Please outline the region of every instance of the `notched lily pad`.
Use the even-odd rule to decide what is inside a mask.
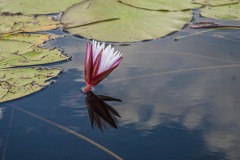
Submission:
[[[19,15],[3,14],[5,15],[0,15],[0,34],[4,34],[11,33],[11,34],[21,32],[30,32],[43,31],[48,30],[55,29],[61,26],[58,21],[53,20],[53,18],[48,16],[38,15],[40,16],[26,15]]]
[[[68,59],[70,57],[63,55],[61,51],[57,49],[50,49],[42,48],[38,46],[50,38],[54,38],[57,37],[53,35],[39,34],[16,34],[14,35],[2,35],[0,38],[0,102],[7,101],[25,96],[40,90],[50,83],[45,81],[58,75],[61,70],[57,69],[52,69],[30,68],[8,68],[10,67],[14,67],[43,64],[51,63]]]
[[[211,18],[221,19],[230,20],[240,20],[240,3],[237,4],[229,5],[218,6],[214,7],[206,7],[201,9],[200,12],[201,16]]]
[[[25,14],[43,14],[58,13],[66,10],[66,9],[74,4],[75,4],[80,2],[84,0],[0,0],[0,12],[20,13]]]
[[[18,34],[5,34],[1,36],[0,37],[0,41],[1,39],[4,40],[12,40],[26,42],[31,43],[37,46],[42,44],[50,39],[55,39],[61,36],[50,34],[32,34],[20,33]]]
[[[34,68],[12,68],[10,69],[0,69],[0,78],[1,76],[0,83],[0,102],[3,102],[22,97],[30,94],[40,90],[44,88],[51,83],[50,79],[57,76],[61,71],[60,69]]]
[[[9,83],[2,81],[0,81],[0,91],[1,95],[0,93],[0,99],[7,95],[8,91],[10,87]]]
[[[201,7],[201,5],[192,3],[192,0],[120,0],[122,3],[136,7],[145,9],[154,10],[159,10],[172,11],[176,11],[187,10]]]
[[[36,65],[40,64],[44,64],[61,61],[69,59],[69,57],[63,54],[62,53],[59,49],[48,49],[39,47],[34,45],[30,43],[12,40],[0,40],[0,68],[6,68],[20,66]]]
[[[77,34],[87,38],[92,38],[103,41],[122,42],[132,42],[145,40],[154,39],[165,36],[173,32],[181,29],[184,25],[190,21],[192,17],[192,11],[170,12],[150,11],[129,6],[121,3],[115,0],[106,0],[102,1],[96,0],[88,0],[73,6],[67,10],[61,19],[61,23],[65,24],[66,30],[73,34]]]

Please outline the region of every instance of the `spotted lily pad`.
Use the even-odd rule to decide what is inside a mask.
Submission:
[[[4,40],[12,40],[26,42],[31,43],[35,45],[42,45],[44,42],[49,40],[50,39],[54,39],[59,37],[61,36],[50,34],[32,34],[21,33],[17,34],[5,34],[1,36],[0,37],[0,41],[1,39]]]
[[[64,11],[69,7],[72,6],[72,5],[80,2],[84,0],[0,0],[0,12],[18,13],[27,14],[45,14],[56,13]]]
[[[201,9],[200,12],[201,10],[201,15],[205,17],[212,18],[222,19],[229,20],[240,20],[240,3],[237,4],[227,5],[212,7],[206,7]]]
[[[0,34],[12,33],[25,32],[32,32],[49,30],[57,28],[61,26],[58,21],[53,20],[53,18],[51,17],[41,15],[37,16],[29,15],[28,16],[24,15],[0,15]]]
[[[49,80],[52,78],[57,76],[61,71],[62,70],[56,69],[52,69],[32,68],[12,68],[10,69],[1,69],[0,72],[0,102],[8,101],[14,99],[22,97],[30,94],[40,90],[44,88],[51,83]]]
[[[8,92],[8,86],[9,86],[7,82],[1,81],[0,82],[0,94],[1,92],[0,97],[0,101]]]
[[[234,4],[239,3],[239,0],[192,0],[193,3],[196,3],[204,5],[209,5],[214,6],[223,5]]]
[[[31,94],[47,86],[50,82],[46,81],[58,75],[61,70],[57,69],[52,69],[30,68],[25,67],[20,69],[19,66],[37,65],[42,64],[51,63],[66,60],[70,58],[64,54],[58,49],[51,49],[43,48],[38,46],[50,38],[57,37],[53,35],[42,34],[17,34],[15,35],[2,35],[0,38],[0,102],[8,101],[14,99]],[[17,66],[19,68],[13,68]]]
[[[126,4],[129,5],[140,8],[148,9],[153,10],[161,10],[174,11],[178,11],[190,9],[198,8],[202,5],[192,3],[192,0],[120,0],[121,2]]]
[[[50,63],[65,60],[70,58],[62,54],[62,52],[58,49],[49,49],[43,48],[36,46],[31,43],[13,40],[0,40],[0,68],[6,68],[19,66],[23,66],[34,65]]]
[[[122,42],[132,42],[152,39],[156,39],[167,35],[175,31],[179,30],[187,23],[191,20],[192,16],[192,11],[167,12],[163,11],[153,11],[132,7],[121,3],[115,0],[106,0],[102,1],[96,0],[89,0],[78,4],[68,9],[61,19],[61,23],[63,23],[66,27],[65,29],[71,33],[80,35],[87,38],[92,38],[103,41]]]

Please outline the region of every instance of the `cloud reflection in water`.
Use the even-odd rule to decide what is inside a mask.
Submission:
[[[2,119],[3,115],[3,108],[0,108],[0,121]]]
[[[129,53],[124,55],[125,58],[118,70],[109,76],[97,89],[99,91],[103,90],[114,95],[120,95],[124,102],[119,105],[118,110],[121,114],[122,118],[120,123],[123,127],[130,125],[141,133],[145,132],[150,133],[161,125],[165,125],[174,128],[174,124],[178,124],[187,131],[199,131],[202,135],[202,139],[205,143],[209,151],[214,153],[217,152],[223,153],[230,159],[239,159],[240,155],[240,123],[239,119],[240,109],[239,105],[240,101],[239,97],[240,93],[240,78],[239,67],[223,69],[210,69],[168,74],[131,79],[131,77],[177,70],[210,66],[218,66],[232,64],[238,64],[240,59],[238,51],[240,45],[232,42],[205,36],[199,36],[174,42],[167,40],[155,41],[133,44],[127,47],[116,46],[124,53]],[[76,107],[79,103],[71,104]],[[123,79],[115,82],[116,79]],[[191,45],[194,41],[196,45]]]
[[[210,49],[205,47],[205,42],[198,46],[194,46],[194,51],[193,56],[189,55],[179,54],[179,46],[176,52],[169,52],[169,47],[167,55],[164,52],[164,41],[162,46],[148,44],[148,48],[155,48],[150,50],[140,46],[132,46],[133,53],[126,55],[125,61],[123,61],[123,65],[119,67],[118,75],[113,74],[111,78],[122,79],[114,82],[114,80],[101,84],[105,86],[103,90],[111,90],[113,93],[118,87],[117,94],[123,98],[125,103],[119,107],[119,112],[121,112],[122,118],[121,124],[127,126],[130,124],[141,132],[154,132],[154,129],[161,125],[172,127],[176,124],[180,124],[187,131],[199,131],[202,135],[202,139],[205,143],[209,151],[215,153],[223,153],[227,157],[234,160],[240,158],[240,123],[239,119],[240,111],[240,101],[239,97],[240,93],[240,78],[239,67],[235,67],[198,70],[189,72],[169,73],[152,76],[148,76],[144,77],[143,75],[156,73],[157,67],[159,73],[169,71],[210,66],[220,66],[232,64],[236,64],[236,62],[230,62],[233,58],[226,54],[226,48],[222,46],[211,44],[213,48],[218,48],[218,52],[203,52]],[[210,57],[224,57],[223,60],[230,60],[228,63]],[[240,49],[235,45],[230,49],[236,50]],[[208,53],[209,59],[207,56],[201,57],[202,53]],[[134,70],[130,70],[135,66],[132,64],[136,64]],[[185,45],[190,42],[185,41]],[[135,76],[140,78],[130,78]]]

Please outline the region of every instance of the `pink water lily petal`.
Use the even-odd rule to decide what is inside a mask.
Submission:
[[[87,84],[90,84],[91,82],[93,70],[93,60],[92,49],[90,49],[90,52],[87,63],[85,63],[85,69],[86,71],[85,80]]]
[[[93,77],[92,78],[92,84],[95,86],[96,85],[109,75],[118,65],[115,65],[115,66],[97,75]]]
[[[85,65],[88,65],[89,58],[92,50],[92,47],[90,43],[87,43],[86,52],[85,60],[84,67],[84,74],[86,77],[86,72],[87,66]]]
[[[102,49],[96,58],[95,61],[93,65],[94,66],[93,71],[92,77],[93,76],[97,75],[99,68],[101,64],[102,53],[103,51]]]
[[[87,44],[85,62],[84,69],[84,73],[86,84],[85,92],[91,91],[91,87],[92,87],[96,85],[109,75],[119,64],[122,60],[122,55],[120,52],[116,51],[114,53],[114,49],[115,48],[110,45],[108,45],[105,49],[105,43],[100,43],[96,41],[93,40],[92,44],[88,43]]]
[[[121,57],[119,58],[115,61],[111,67],[111,68],[119,65],[123,58],[124,57]]]
[[[98,71],[98,75],[99,74],[104,71],[110,68],[115,61],[123,55],[119,52],[118,51],[114,52],[114,46],[112,49],[110,44],[109,46],[108,44],[107,48],[104,49],[102,57],[102,62]]]
[[[102,49],[103,51],[105,47],[105,43],[100,44],[100,43],[94,40],[93,39],[92,46],[93,58],[93,62],[95,62],[96,58]]]

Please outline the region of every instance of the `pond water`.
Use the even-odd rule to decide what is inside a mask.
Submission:
[[[108,160],[118,158],[100,147],[96,147],[94,142],[103,146],[123,159],[140,159],[189,160],[217,160],[221,159],[232,160],[240,159],[240,123],[239,119],[240,111],[240,71],[240,30],[217,30],[183,38],[177,41],[172,40],[179,36],[187,35],[201,30],[185,29],[179,32],[158,40],[134,43],[127,45],[115,44],[116,48],[123,53],[124,59],[118,68],[107,78],[94,88],[94,93],[119,98],[123,102],[107,102],[117,110],[122,117],[118,121],[118,129],[108,127],[102,131],[96,127],[92,130],[85,101],[85,95],[82,94],[81,89],[84,85],[83,68],[85,53],[86,40],[74,37],[58,30],[52,32],[58,34],[66,34],[66,36],[49,42],[45,45],[50,47],[58,44],[67,54],[72,55],[72,61],[47,65],[62,68],[64,72],[58,77],[53,84],[41,91],[23,98],[0,104],[0,160],[14,160],[18,159],[31,160],[46,160],[101,159]],[[85,139],[82,135],[94,141],[92,143]]]

